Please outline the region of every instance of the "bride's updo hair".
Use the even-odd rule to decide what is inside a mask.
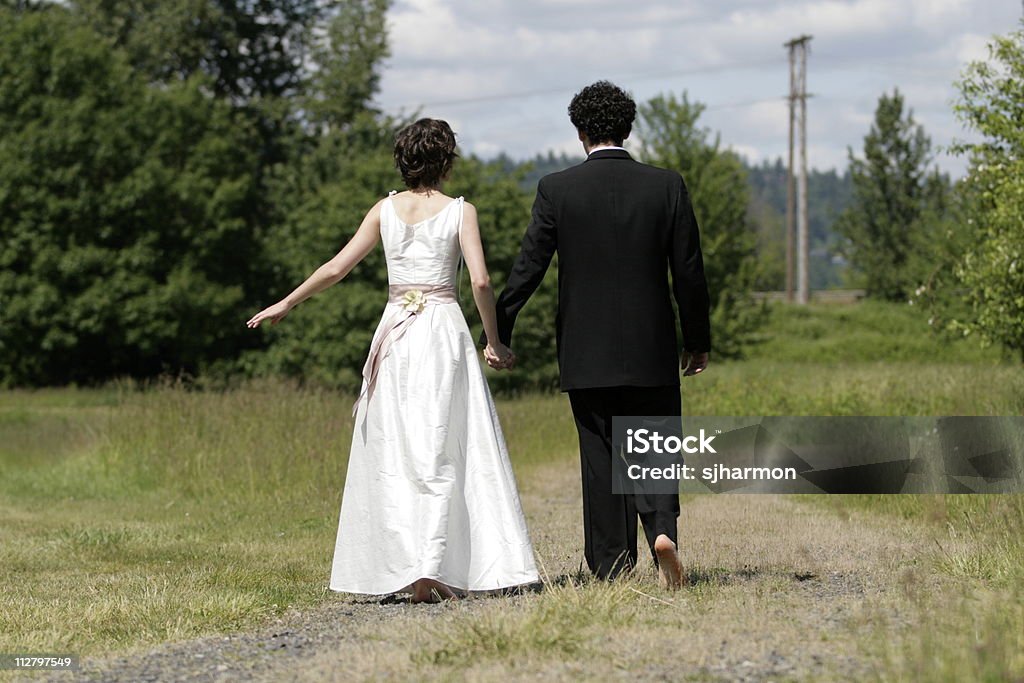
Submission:
[[[394,155],[395,163],[402,176],[403,181],[408,188],[427,187],[437,186],[449,173],[457,156],[455,135],[448,123],[439,119],[423,118],[401,129],[395,136]]]

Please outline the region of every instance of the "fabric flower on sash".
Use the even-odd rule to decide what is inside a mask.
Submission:
[[[412,313],[421,313],[426,303],[426,298],[421,290],[415,289],[406,292],[403,296],[403,309]]]

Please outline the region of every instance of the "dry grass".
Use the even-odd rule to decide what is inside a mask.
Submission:
[[[300,670],[288,669],[304,680],[574,680],[600,672],[607,678],[666,680],[734,680],[748,675],[753,680],[1001,680],[1024,667],[1015,649],[1024,621],[1018,603],[1003,606],[992,597],[1013,598],[1010,588],[996,589],[943,571],[934,541],[968,552],[974,547],[971,539],[950,539],[942,528],[909,519],[883,516],[852,506],[842,514],[828,514],[798,498],[777,496],[695,496],[683,507],[681,545],[690,587],[676,594],[658,588],[651,567],[641,567],[631,578],[610,584],[580,580],[575,571],[581,547],[575,463],[565,462],[534,469],[524,484],[524,502],[538,550],[551,580],[545,592],[513,598],[473,599],[425,613],[409,610],[384,623],[353,624],[348,646],[317,652]]]
[[[676,595],[658,589],[650,565],[614,585],[579,581],[582,542],[576,438],[564,396],[539,396],[498,403],[532,536],[550,587],[541,594],[471,600],[435,608],[399,607],[387,617],[323,624],[346,633],[341,645],[311,654],[302,668],[267,676],[319,680],[394,678],[437,679],[580,678],[599,670],[614,678],[834,680],[1004,680],[1024,675],[1021,599],[1024,521],[1020,497],[869,497],[687,496],[679,534],[691,587]],[[0,394],[0,651],[71,651],[90,657],[257,626],[297,608],[314,610],[351,600],[325,591],[351,425],[349,397],[267,382],[225,393],[195,392],[172,386],[141,392],[117,384],[103,391],[53,390]],[[865,365],[833,368],[827,375],[780,363],[722,365],[684,386],[684,408],[691,414],[934,414],[1022,412],[1024,373],[1017,367],[974,367]]]

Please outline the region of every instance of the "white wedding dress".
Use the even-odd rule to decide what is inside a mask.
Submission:
[[[471,333],[455,296],[461,252],[459,239],[463,210],[463,197],[454,200],[435,216],[410,226],[397,217],[390,193],[381,208],[380,231],[388,269],[390,298],[376,331],[356,413],[329,588],[334,591],[378,595],[410,590],[411,582],[428,577],[462,590],[491,590],[538,581],[538,573],[502,431]]]

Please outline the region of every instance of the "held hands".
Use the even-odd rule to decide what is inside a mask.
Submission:
[[[709,352],[692,353],[684,350],[681,360],[681,366],[683,369],[683,376],[691,376],[699,374],[705,370],[708,364],[709,356]]]
[[[255,315],[246,323],[247,327],[252,328],[258,327],[263,320],[269,320],[272,327],[285,318],[290,311],[292,307],[282,300],[264,309]]]
[[[516,360],[516,356],[508,347],[498,341],[497,343],[489,343],[484,350],[484,357],[489,367],[497,370],[506,369],[510,370],[514,367]]]

